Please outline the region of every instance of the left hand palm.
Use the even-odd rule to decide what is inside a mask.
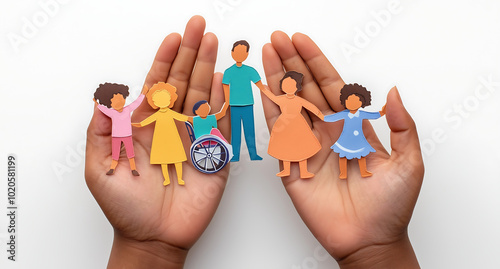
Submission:
[[[183,249],[190,248],[206,228],[214,214],[220,201],[227,180],[229,166],[215,174],[209,175],[198,172],[190,162],[183,163],[185,186],[178,186],[172,164],[170,171],[172,182],[169,186],[162,186],[163,178],[160,165],[151,165],[149,161],[154,125],[133,129],[135,155],[139,177],[132,176],[128,161],[124,158],[120,158],[115,174],[111,176],[105,175],[111,160],[111,120],[94,108],[94,115],[88,129],[85,177],[89,188],[118,235],[126,239],[139,242],[148,241],[160,242]],[[172,34],[166,37],[158,51],[145,83],[148,88],[160,81],[165,81],[177,87],[178,98],[173,109],[184,114],[189,114],[194,103],[202,99],[208,100],[215,111],[221,108],[224,102],[224,96],[221,83],[222,75],[214,73],[218,42],[214,34],[208,33],[204,35],[205,22],[200,16],[194,16],[186,27],[184,38],[177,34]],[[133,114],[132,122],[139,122],[155,112],[149,105],[145,99],[141,105]],[[178,122],[177,127],[183,140],[184,146],[188,157],[190,142],[183,122]],[[229,137],[229,120],[225,118],[219,121],[219,128],[225,136]]]

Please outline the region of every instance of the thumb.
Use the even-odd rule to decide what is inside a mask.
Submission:
[[[111,119],[105,115],[94,105],[94,112],[91,120],[88,127],[87,132],[86,157],[86,169],[90,164],[90,166],[99,165],[110,156],[111,152]]]
[[[386,117],[388,125],[391,130],[391,145],[392,151],[391,156],[398,157],[405,156],[414,156],[418,155],[421,159],[421,152],[420,145],[415,123],[405,108],[403,104],[397,88],[393,87],[388,94],[387,98]]]

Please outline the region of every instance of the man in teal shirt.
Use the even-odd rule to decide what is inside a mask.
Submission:
[[[264,86],[258,73],[255,69],[247,65],[243,65],[243,61],[247,59],[249,52],[249,45],[247,41],[242,40],[234,43],[231,54],[236,63],[225,70],[222,82],[226,100],[229,100],[229,104],[231,113],[231,136],[234,156],[231,162],[239,161],[241,142],[241,125],[243,125],[245,138],[251,160],[263,160],[258,154],[256,150],[255,133],[253,105],[254,103],[252,91],[252,81],[261,91],[265,90]]]

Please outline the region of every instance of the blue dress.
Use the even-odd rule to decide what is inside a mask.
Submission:
[[[359,110],[353,115],[348,109],[334,114],[325,116],[324,121],[327,122],[335,122],[340,120],[344,120],[343,130],[339,138],[331,148],[337,153],[339,153],[339,157],[349,159],[365,157],[371,152],[375,152],[375,150],[367,141],[363,133],[362,126],[363,119],[377,119],[381,117],[380,112],[368,112]]]

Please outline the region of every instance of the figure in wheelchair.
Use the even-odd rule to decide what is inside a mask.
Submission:
[[[232,147],[217,128],[217,121],[225,116],[229,104],[226,102],[220,112],[212,115],[209,115],[211,108],[207,101],[203,100],[196,103],[193,107],[193,113],[197,115],[189,119],[186,125],[192,144],[190,148],[190,152],[191,160],[195,168],[201,172],[210,174],[220,171],[230,161],[233,156]]]

